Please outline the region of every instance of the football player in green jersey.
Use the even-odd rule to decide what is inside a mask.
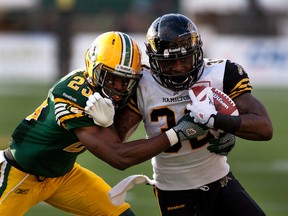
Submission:
[[[149,159],[178,142],[178,138],[186,139],[181,126],[175,127],[168,132],[149,140],[144,139],[122,144],[112,124],[115,111],[122,108],[133,93],[141,76],[140,70],[141,66],[141,52],[134,40],[126,34],[119,32],[107,32],[97,37],[85,54],[86,68],[73,71],[55,83],[49,92],[46,100],[30,115],[23,119],[13,132],[10,147],[0,152],[0,215],[22,215],[39,202],[43,201],[50,205],[70,213],[78,215],[134,215],[128,203],[117,206],[112,204],[107,193],[111,188],[105,181],[94,173],[80,166],[76,161],[77,156],[87,149],[94,155],[116,168],[122,170]],[[92,119],[85,111],[86,102],[90,95],[94,98],[93,108],[97,110]]]

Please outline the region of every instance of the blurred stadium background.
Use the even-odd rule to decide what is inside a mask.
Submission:
[[[0,98],[1,102],[0,111],[0,150],[8,145],[10,134],[21,119],[32,112],[44,99],[51,84],[71,70],[84,66],[84,53],[96,36],[105,31],[116,30],[127,32],[137,40],[142,50],[144,63],[147,59],[144,46],[145,34],[152,21],[157,17],[165,13],[176,12],[182,13],[192,19],[198,27],[203,38],[205,56],[213,58],[228,58],[241,64],[249,73],[254,89],[254,93],[264,104],[270,113],[274,126],[274,138],[268,142],[252,142],[239,139],[236,147],[231,154],[228,159],[234,173],[246,189],[258,202],[269,216],[279,216],[288,215],[288,166],[287,127],[288,59],[288,0],[217,0],[125,0],[119,1],[105,0],[0,0]],[[129,175],[142,173],[151,177],[152,173],[149,161],[123,171],[115,170],[86,152],[77,160],[84,166],[94,171],[102,177],[113,186],[119,181]],[[140,185],[129,192],[127,198],[137,215],[160,215],[151,187]],[[70,215],[41,203],[28,212],[27,216]],[[132,139],[145,137],[142,125],[135,134]]]

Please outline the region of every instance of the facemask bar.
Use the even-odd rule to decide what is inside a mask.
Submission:
[[[128,100],[131,96],[136,91],[137,85],[142,75],[140,74],[135,74],[127,73],[122,71],[118,71],[107,66],[103,64],[99,64],[93,69],[93,73],[96,73],[98,78],[97,83],[98,88],[101,92],[102,96],[103,96],[112,100],[115,106],[115,108],[122,108],[128,101]],[[116,90],[113,90],[105,86],[105,82],[107,75],[108,74],[109,74],[113,76],[116,76],[129,80],[128,82],[127,88],[124,92],[120,92]],[[121,101],[113,101],[112,96],[113,95],[118,95],[122,97]]]
[[[175,54],[168,59],[163,56],[164,55],[155,54],[150,56],[150,61],[151,65],[152,75],[157,82],[164,87],[174,91],[178,91],[182,90],[187,89],[193,85],[198,79],[202,73],[200,70],[202,65],[203,59],[203,52],[200,46],[198,48],[194,50],[192,54],[190,54],[192,57],[191,61],[193,61],[193,66],[191,70],[184,74],[168,74],[163,71],[160,65],[159,61],[173,60],[177,57],[179,60],[179,56]],[[185,56],[181,55],[181,57],[184,57],[189,56],[189,53]]]

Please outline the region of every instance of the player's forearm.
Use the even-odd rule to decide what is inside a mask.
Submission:
[[[114,125],[118,132],[119,137],[123,143],[124,142],[127,141],[129,138],[135,131],[139,125],[142,120],[142,116],[132,111],[128,108],[125,108],[115,115],[115,121]]]
[[[107,161],[110,165],[118,169],[122,170],[126,169],[130,167],[146,161],[157,155],[165,150],[171,146],[169,139],[168,139],[166,134],[162,134],[158,136],[150,139],[143,139],[120,144],[122,147],[116,149],[116,147],[114,150],[112,154],[109,158],[109,162]]]
[[[235,135],[240,137],[244,139],[253,140],[263,141],[270,140],[273,135],[273,130],[272,123],[268,114],[263,104],[249,93],[247,93],[238,97],[234,100],[236,104],[240,114],[241,119],[241,123],[239,129],[235,133]]]
[[[132,126],[128,128],[129,127],[118,127],[117,130],[119,137],[120,138],[122,142],[126,142],[132,135],[136,130],[137,129],[139,124],[140,124],[140,122],[136,125]]]
[[[241,115],[241,124],[239,130],[235,131],[235,135],[241,138],[249,140],[262,141],[266,141],[272,139],[273,134],[273,130],[272,125],[269,119],[270,118],[265,118],[262,116],[258,116],[254,114],[244,114],[246,115]]]

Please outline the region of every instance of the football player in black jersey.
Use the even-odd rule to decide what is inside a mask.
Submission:
[[[232,134],[244,139],[263,141],[270,140],[273,134],[273,130],[269,115],[261,102],[254,97],[248,75],[242,67],[238,64],[226,59],[214,59],[204,58],[202,48],[202,40],[195,24],[184,15],[171,13],[157,18],[149,27],[146,38],[146,53],[149,57],[150,69],[144,70],[135,96],[121,112],[121,115],[116,115],[116,125],[122,140],[126,140],[135,129],[139,123],[143,120],[148,138],[156,136],[174,126],[185,112],[189,114],[197,123],[212,129],[206,135],[180,142],[171,147],[160,154],[152,158],[153,176],[155,183],[154,191],[163,216],[189,216],[193,215],[202,216],[213,216],[217,215],[228,216],[259,216],[265,214],[232,174],[226,156],[211,152],[211,132],[217,130],[216,135],[221,138],[227,134]],[[214,106],[209,103],[209,98],[203,102],[196,100],[188,89],[194,85],[203,85],[218,88],[231,97],[236,104],[240,116],[221,115],[216,111]],[[226,149],[225,145],[220,148]]]

